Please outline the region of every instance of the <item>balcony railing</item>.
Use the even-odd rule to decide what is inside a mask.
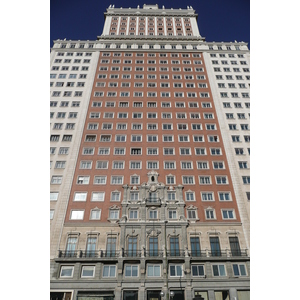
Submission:
[[[120,255],[120,251],[114,251],[94,250],[89,250],[85,251],[81,250],[67,251],[59,250],[58,253],[58,257],[61,258],[110,258],[119,257]]]
[[[215,250],[213,251],[208,251],[208,256],[213,257],[227,257],[228,255],[227,256],[227,251]]]
[[[141,250],[123,250],[123,257],[141,257],[143,252],[145,251]]]
[[[185,250],[174,249],[176,250],[171,250],[167,251],[167,256],[170,257],[184,257],[185,255]]]
[[[190,257],[206,257],[207,255],[205,249],[204,251],[198,250],[191,250],[188,252]]]
[[[146,198],[146,205],[155,205],[153,206],[157,205],[161,205],[161,199],[157,197],[153,198]]]
[[[164,255],[164,251],[162,250],[146,250],[145,252],[145,256],[148,257],[163,257]]]
[[[61,258],[75,258],[79,257],[79,255],[81,251],[79,250],[68,250],[62,251],[64,250],[59,250],[58,253],[58,257]]]
[[[111,258],[120,257],[120,251],[114,250],[108,250],[106,251],[102,250],[101,253],[101,257],[107,258]]]
[[[236,250],[232,251],[228,249],[224,250],[213,250],[215,251],[207,250],[183,250],[179,249],[163,251],[163,250],[125,250],[120,250],[82,250],[72,250],[74,251],[66,250],[58,250],[58,258],[116,258],[123,257],[127,258],[131,257],[133,258],[148,257],[164,257],[165,255],[168,257],[188,257],[195,258],[216,257],[227,258],[231,257],[235,258],[242,257],[248,257],[247,249],[240,250]]]

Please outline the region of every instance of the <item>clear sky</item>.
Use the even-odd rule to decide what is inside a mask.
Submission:
[[[116,0],[50,0],[50,47],[53,47],[53,40],[66,38],[68,40],[94,40],[101,35],[104,23],[104,13],[111,3],[118,7],[137,7],[137,5],[150,4],[158,4],[160,9],[164,5],[166,9],[171,8],[186,8],[188,5],[193,7],[198,15],[198,24],[201,36],[205,37],[208,42],[216,41],[217,42],[234,42],[235,40],[239,42],[243,41],[249,43],[248,47],[250,48],[250,0],[189,0],[185,2],[174,0],[155,0],[149,1],[145,0],[141,1],[135,0],[126,1]]]

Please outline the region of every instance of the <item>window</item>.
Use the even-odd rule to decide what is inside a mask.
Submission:
[[[192,270],[192,276],[196,276],[199,277],[204,276],[204,265],[193,265],[191,266]]]
[[[121,192],[117,191],[113,191],[111,194],[111,201],[120,201],[121,197]]]
[[[177,219],[177,211],[175,210],[169,210],[169,219]]]
[[[189,209],[188,211],[187,209],[187,213],[188,219],[197,219],[197,211],[193,209]]]
[[[231,201],[231,197],[230,192],[218,192],[219,196],[219,200],[222,201]]]
[[[246,268],[245,264],[234,264],[232,265],[233,269],[234,276],[247,276],[246,269]]]
[[[166,176],[166,182],[167,184],[175,184],[175,176],[172,175],[168,175]],[[172,200],[175,200],[175,193],[170,193],[169,191],[168,196],[169,197],[170,194],[174,195],[174,199],[172,199]],[[168,200],[171,200],[171,199],[168,198]]]
[[[119,210],[117,210],[111,209],[109,212],[109,219],[118,219],[119,217]]]
[[[125,155],[125,148],[114,148],[114,155]],[[101,148],[102,149],[107,149],[108,152],[104,154],[109,154],[109,148]],[[99,149],[100,151],[100,147]]]
[[[125,265],[125,277],[138,277],[138,265]]]
[[[90,177],[88,176],[78,176],[77,180],[77,184],[89,184],[89,181]]]
[[[181,169],[193,169],[193,165],[192,162],[181,162]]]
[[[140,178],[138,175],[133,175],[131,176],[130,177],[130,183],[133,184],[139,184]]]
[[[114,265],[104,265],[103,268],[103,277],[115,277],[116,275],[116,266]]]
[[[91,209],[90,220],[100,220],[101,211],[98,209],[93,209],[92,211]]]
[[[244,184],[250,184],[250,176],[243,176],[242,179]]]
[[[110,142],[111,140],[111,135],[101,135],[100,138],[100,142]]]
[[[138,219],[138,210],[130,210],[129,213],[129,219]]]
[[[235,217],[234,210],[222,210],[222,215],[223,219],[235,219]]]
[[[62,176],[52,176],[51,180],[51,184],[61,184],[62,182]]]
[[[142,152],[141,148],[131,148],[131,155],[141,155],[142,153]]]
[[[238,162],[240,170],[241,169],[247,169],[248,168],[247,163],[246,161],[241,161],[239,162]]]
[[[149,213],[149,219],[157,219],[158,217],[158,211],[156,210],[150,210]]]
[[[59,150],[59,155],[67,155],[69,151],[69,147],[60,147]]]
[[[131,161],[130,164],[130,169],[141,169],[141,162],[139,161]]]
[[[147,169],[158,169],[158,162],[156,161],[148,161],[147,164]]]
[[[104,201],[105,193],[106,192],[92,192],[91,202],[92,201],[102,202]]]
[[[55,169],[56,168],[62,169],[65,168],[66,162],[64,161],[57,161],[55,165]]]
[[[95,176],[94,179],[94,184],[105,185],[106,183],[107,177],[105,176]]]
[[[216,184],[228,184],[228,181],[227,176],[216,176]]]
[[[183,266],[181,265],[170,265],[170,269],[168,270],[170,270],[169,275],[170,273],[170,277],[183,277]]]
[[[217,264],[219,265],[212,265],[213,272],[213,276],[226,276],[226,272],[225,265],[221,264]]]
[[[124,161],[113,161],[112,169],[124,169]]]
[[[175,164],[175,162],[164,162],[164,169],[176,169]]]
[[[73,210],[71,211],[70,220],[83,220],[84,214],[84,210]]]
[[[51,142],[55,142],[59,141],[59,137],[61,136],[58,135],[52,135],[51,134],[50,139]]]
[[[141,142],[142,140],[142,135],[131,135],[131,141],[134,142]]]
[[[110,148],[103,148],[99,147],[98,150],[98,155],[109,155],[110,151]]]
[[[235,151],[236,155],[243,155],[244,153],[244,152],[243,148],[235,148]]]
[[[207,220],[211,219],[215,219],[215,213],[214,209],[205,209],[205,215],[206,219],[209,219]]]
[[[160,277],[161,275],[161,269],[160,265],[147,264],[147,273],[148,277]]]
[[[58,194],[60,193],[56,192],[50,192],[50,201],[57,201],[58,197]]]
[[[96,169],[107,169],[108,167],[108,161],[97,161],[96,164]]]
[[[126,140],[126,135],[116,135],[115,137],[115,141],[118,142],[125,142]]]
[[[202,184],[211,184],[211,180],[210,176],[199,176],[199,182],[200,186]]]
[[[111,176],[111,184],[114,184],[119,185],[123,184],[123,176]]]
[[[131,192],[130,195],[130,200],[134,200],[135,201],[139,200],[139,192]]]
[[[186,197],[186,201],[195,201],[195,196],[194,192],[189,192],[191,191],[185,193]]]
[[[158,136],[156,135],[147,135],[147,142],[157,142],[158,140]]]
[[[219,148],[210,148],[211,155],[221,155],[222,153],[221,154],[221,149]]]
[[[194,184],[194,176],[182,176],[182,183],[185,184]]]
[[[65,277],[69,277],[69,278],[73,277],[74,266],[61,266],[60,275],[60,277],[65,278]]]
[[[201,192],[201,195],[202,201],[214,201],[213,192]]]

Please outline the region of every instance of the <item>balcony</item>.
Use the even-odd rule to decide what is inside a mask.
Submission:
[[[160,198],[156,198],[155,196],[155,198],[151,197],[152,198],[146,198],[145,201],[146,199],[145,203],[146,201],[146,206],[160,206],[161,204],[161,200]]]
[[[96,250],[92,250],[88,251],[80,250],[67,251],[59,250],[58,253],[58,258],[116,258],[120,256],[120,251],[112,251]]]
[[[232,258],[236,259],[249,257],[247,249],[239,250],[232,250],[234,251],[228,249],[224,250],[218,250],[212,251],[207,249],[205,250],[185,250],[179,249],[167,250],[167,251],[155,249],[156,250],[125,250],[112,250],[108,251],[102,250],[91,250],[87,251],[83,250],[58,250],[58,258],[69,259],[78,259],[82,258],[91,259],[105,259],[122,258],[120,257],[129,258],[139,258],[143,257],[150,258],[158,258],[165,257],[165,254],[169,258],[179,258],[189,257],[192,259],[223,258]]]
[[[145,253],[145,257],[163,257],[164,255],[164,251],[162,250],[146,250]]]
[[[171,250],[167,251],[167,257],[185,257],[185,253],[186,254],[185,250],[173,249],[175,250]]]
[[[145,252],[142,250],[123,250],[122,253],[123,255],[122,256],[127,258],[130,257],[140,257],[144,256],[142,254]]]

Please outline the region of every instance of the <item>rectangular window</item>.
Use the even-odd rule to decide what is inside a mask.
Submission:
[[[51,180],[51,184],[61,184],[62,182],[62,176],[52,176]]]
[[[84,210],[73,210],[71,211],[70,220],[83,220],[84,214]]]
[[[194,180],[194,176],[182,176],[182,183],[185,184],[195,184]]]
[[[195,196],[194,192],[187,192],[185,193],[186,197],[186,201],[195,201]]]
[[[233,270],[234,276],[247,276],[246,269],[246,268],[245,264],[233,264],[232,267],[233,265]]]
[[[161,275],[161,269],[160,265],[147,264],[147,273],[148,277],[160,277]]]
[[[193,265],[191,266],[192,270],[192,276],[195,276],[200,277],[204,276],[204,265]]]
[[[82,266],[82,270],[81,275],[82,278],[90,278],[94,277],[95,270],[95,266]]]
[[[138,277],[138,265],[126,265],[125,268],[125,277]]]
[[[170,265],[170,277],[183,277],[183,266],[181,265]]]
[[[92,194],[91,201],[103,202],[105,197],[105,192],[93,192]]]
[[[234,210],[222,210],[222,215],[223,219],[235,219],[235,215]]]
[[[58,197],[58,194],[60,193],[56,192],[50,192],[50,201],[57,201]]]
[[[94,179],[94,184],[105,185],[106,183],[107,177],[105,176],[95,176]]]
[[[202,201],[214,201],[213,192],[201,192],[201,195]]]
[[[119,185],[123,184],[123,176],[111,176],[111,184],[114,184]]]
[[[61,278],[69,278],[73,277],[74,266],[61,266],[60,275]]]
[[[106,277],[116,277],[116,266],[114,265],[104,265],[103,268],[103,275],[104,279]]]
[[[199,184],[202,185],[211,184],[211,177],[209,176],[199,176]]]
[[[231,197],[230,192],[218,192],[219,196],[219,200],[222,201],[231,201]]]
[[[226,276],[226,272],[225,265],[221,264],[217,264],[219,265],[212,265],[213,272],[213,276],[219,277]]]

